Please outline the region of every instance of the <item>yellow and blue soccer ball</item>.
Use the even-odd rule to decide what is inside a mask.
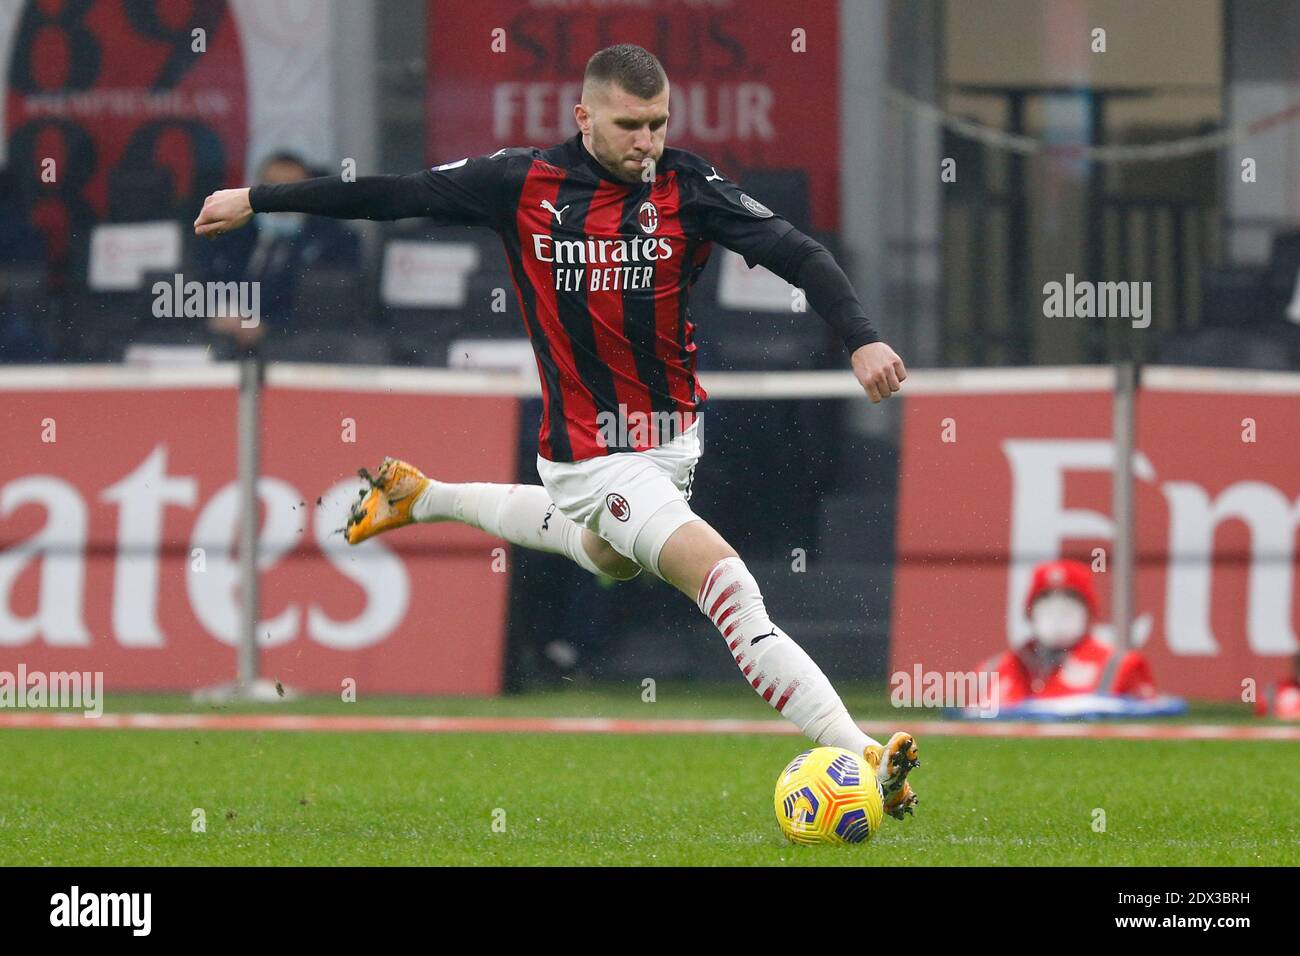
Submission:
[[[777,781],[774,798],[776,817],[782,833],[792,842],[803,845],[864,843],[869,840],[879,827],[883,818],[883,796],[872,768],[861,755],[837,747],[820,747],[799,753],[786,767]]]

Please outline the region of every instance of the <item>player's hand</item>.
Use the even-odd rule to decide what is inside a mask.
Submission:
[[[901,390],[901,383],[907,376],[902,359],[884,342],[876,342],[859,347],[851,356],[852,368],[858,380],[874,404]]]
[[[201,211],[194,223],[195,234],[200,237],[211,238],[241,227],[247,224],[254,214],[249,199],[249,188],[219,190],[209,195],[205,200]]]

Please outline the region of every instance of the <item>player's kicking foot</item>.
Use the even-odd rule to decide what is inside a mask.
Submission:
[[[420,495],[430,483],[429,479],[415,467],[401,460],[386,457],[380,466],[377,477],[372,477],[366,468],[359,469],[358,474],[368,482],[370,488],[361,490],[359,500],[353,505],[344,531],[347,542],[352,546],[383,532],[412,523],[412,507]]]
[[[869,745],[864,752],[865,759],[876,769],[876,775],[883,794],[885,812],[900,820],[907,814],[912,814],[919,799],[906,780],[908,773],[920,764],[915,739],[909,733],[900,732],[894,734],[885,745]]]

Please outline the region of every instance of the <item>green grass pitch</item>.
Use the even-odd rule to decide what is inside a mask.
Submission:
[[[0,729],[0,860],[9,865],[1049,865],[1297,865],[1300,858],[1300,746],[1284,742],[920,738],[922,765],[913,778],[922,802],[916,816],[901,823],[887,819],[871,843],[849,848],[795,848],[782,840],[773,817],[772,790],[778,772],[805,744],[801,736],[705,735],[460,734]],[[777,718],[744,688],[660,688],[655,705],[640,702],[640,688],[577,687],[491,700],[373,700],[355,704],[319,700],[230,710],[304,713]],[[213,711],[173,697],[111,698],[109,712]],[[888,707],[879,689],[844,694],[858,718],[908,720]],[[1241,718],[1240,709],[1203,708],[1194,719],[1223,722]],[[206,815],[206,832],[191,832],[196,808]],[[1105,832],[1094,830],[1095,810],[1105,811]]]

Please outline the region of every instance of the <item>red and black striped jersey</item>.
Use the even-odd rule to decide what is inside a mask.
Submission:
[[[806,288],[809,303],[840,331],[850,349],[878,340],[845,276],[826,251],[692,153],[666,148],[649,181],[628,183],[610,176],[576,136],[550,148],[506,148],[485,156],[463,159],[410,175],[363,177],[348,185],[329,179],[253,187],[249,199],[254,211],[294,210],[347,218],[390,219],[420,215],[439,225],[487,226],[500,234],[540,376],[543,404],[538,453],[548,460],[570,462],[622,451],[639,451],[667,442],[692,421],[708,395],[696,379],[696,352],[688,298],[716,242]]]
[[[549,149],[513,148],[429,170],[430,218],[439,223],[489,226],[500,233],[540,375],[544,403],[538,453],[553,461],[576,461],[613,452],[642,450],[670,439],[696,415],[707,394],[696,378],[696,348],[688,304],[690,291],[707,262],[715,241],[757,263],[793,226],[741,191],[697,155],[665,148],[652,181],[629,184],[611,177],[576,137]]]

